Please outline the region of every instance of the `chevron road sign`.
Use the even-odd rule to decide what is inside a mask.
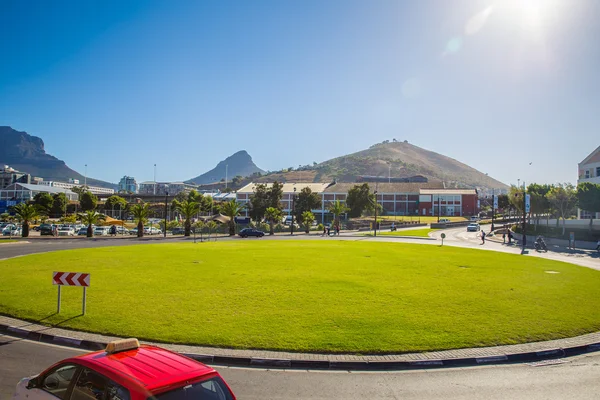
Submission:
[[[53,284],[58,286],[58,290],[57,313],[60,313],[61,305],[61,286],[78,286],[83,287],[82,310],[82,314],[85,315],[86,309],[86,290],[88,286],[90,286],[90,273],[62,272],[58,272],[54,271],[52,276],[52,280]]]
[[[86,273],[60,272],[53,272],[53,284],[57,285],[76,286],[86,286],[86,287],[90,285],[90,274]]]

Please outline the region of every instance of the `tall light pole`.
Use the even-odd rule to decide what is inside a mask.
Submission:
[[[228,164],[226,164],[225,185],[225,189],[229,188],[228,187],[228,182],[227,184],[228,178]]]
[[[168,186],[166,186],[165,207],[164,224],[164,228],[163,235],[165,239],[166,237],[167,227],[167,223],[168,205],[168,194],[169,196],[168,190]]]
[[[85,168],[84,183],[84,187],[87,187],[87,164],[85,164]]]
[[[391,183],[391,164],[389,164],[388,167],[388,183]]]
[[[153,188],[154,186],[153,194],[156,195],[156,164],[154,164],[154,183]]]
[[[295,204],[295,200],[296,196],[295,194],[297,189],[298,188],[294,187],[294,193],[292,199],[292,211],[291,230],[291,235],[295,234],[294,233],[294,222]]]
[[[378,191],[376,190],[374,191],[375,201],[374,221],[374,237],[376,237],[377,229],[377,210],[378,206],[377,199],[377,195]]]

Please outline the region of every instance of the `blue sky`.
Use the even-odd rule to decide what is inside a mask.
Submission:
[[[157,180],[185,180],[200,174],[237,150],[246,149],[259,167],[269,170],[321,161],[367,148],[373,144],[393,137],[454,158],[506,183],[576,181],[577,164],[599,145],[600,85],[599,2],[594,0],[404,0],[200,1],[54,1],[0,0],[0,123],[42,138],[48,152],[66,161],[71,168],[83,173],[85,163],[90,177],[116,182],[126,173],[141,181],[153,179],[153,165],[157,163]]]

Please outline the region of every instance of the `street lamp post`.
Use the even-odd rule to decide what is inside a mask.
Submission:
[[[378,191],[376,190],[374,191],[375,199],[375,203],[374,222],[374,237],[376,237],[377,229],[377,210],[378,206],[377,201],[377,195]]]
[[[84,183],[84,187],[87,187],[87,164],[85,164],[85,168]]]
[[[294,193],[292,196],[292,211],[291,230],[291,235],[295,234],[294,233],[294,222],[295,204],[295,200],[296,196],[295,194],[297,189],[298,188],[294,187]]]
[[[164,227],[163,235],[165,239],[166,238],[167,226],[167,222],[168,204],[168,197],[169,193],[168,192],[168,188],[166,188],[165,205]]]
[[[526,232],[526,213],[527,215],[526,208],[526,203],[527,205],[526,196],[527,196],[525,182],[523,182],[523,212],[522,233],[523,237],[522,244],[522,248],[524,252],[527,243]]]
[[[495,209],[495,203],[496,205],[495,196],[495,192],[493,188],[492,200],[492,216],[491,229],[492,233],[494,231],[494,227]]]
[[[154,164],[154,178],[153,193],[155,197],[156,195],[156,164]]]

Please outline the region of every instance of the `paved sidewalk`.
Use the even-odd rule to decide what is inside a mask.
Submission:
[[[241,350],[146,342],[145,343],[158,345],[205,362],[229,365],[247,365],[251,366],[332,369],[399,369],[433,367],[488,364],[507,362],[519,362],[567,356],[600,350],[600,332],[570,338],[523,344],[417,353],[377,355],[328,354],[299,353],[259,350]],[[105,348],[106,343],[119,338],[115,337],[75,331],[45,326],[0,315],[0,333],[36,340],[92,350]]]

